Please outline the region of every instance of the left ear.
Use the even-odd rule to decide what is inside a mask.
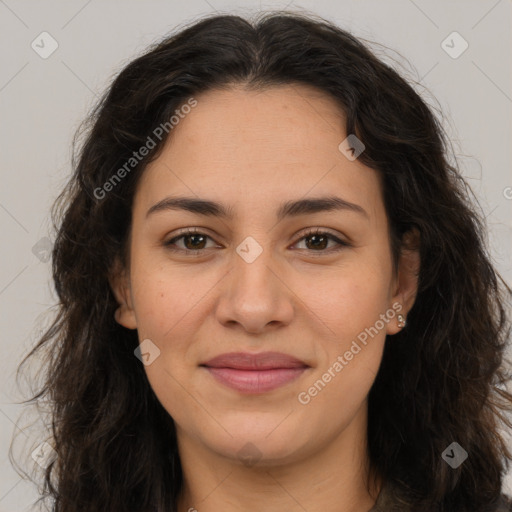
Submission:
[[[396,304],[393,308],[397,313],[393,322],[388,322],[386,332],[388,334],[395,334],[402,329],[399,324],[398,315],[402,314],[405,320],[414,303],[417,295],[419,274],[421,265],[420,254],[420,233],[415,227],[403,235],[398,264],[397,274],[394,285],[394,294],[391,300],[390,306]]]
[[[127,269],[123,267],[117,258],[109,275],[109,283],[116,299],[118,303],[118,307],[115,313],[115,320],[121,325],[129,329],[137,329],[137,323],[131,295],[131,287]]]

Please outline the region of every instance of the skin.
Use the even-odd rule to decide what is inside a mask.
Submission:
[[[197,95],[198,105],[175,126],[160,155],[145,169],[134,198],[129,265],[113,273],[112,286],[120,306],[115,319],[125,327],[138,330],[139,340],[150,339],[161,352],[144,370],[159,400],[175,421],[185,483],[179,502],[179,512],[248,511],[369,511],[381,486],[371,490],[368,483],[367,422],[367,396],[379,367],[386,337],[401,330],[395,315],[307,405],[298,402],[298,393],[306,391],[350,348],[352,341],[398,302],[405,317],[417,294],[418,251],[402,251],[397,274],[393,272],[388,225],[378,173],[356,160],[350,161],[337,148],[345,138],[343,113],[329,96],[306,85],[287,85],[256,92],[237,87]],[[295,356],[311,366],[297,379],[273,391],[247,396],[218,382],[200,364],[219,354],[235,351],[253,352],[276,351]],[[366,215],[349,210],[327,211],[276,220],[276,211],[284,201],[334,195],[364,208]],[[170,195],[195,197],[221,202],[232,209],[234,218],[225,219],[178,210],[163,210],[147,215],[152,206]],[[250,235],[263,250],[251,264],[244,260],[235,250]],[[308,228],[319,228],[352,245],[340,246],[334,241],[322,242],[319,249],[305,233]],[[175,242],[176,253],[164,245],[186,227],[195,227],[210,238],[198,240],[182,238]],[[250,441],[256,458],[249,464],[238,453]],[[195,246],[203,251],[198,257],[184,251]]]

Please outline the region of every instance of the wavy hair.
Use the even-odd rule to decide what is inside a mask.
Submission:
[[[382,362],[369,396],[368,440],[371,470],[398,489],[401,502],[416,510],[483,511],[498,499],[510,456],[501,428],[510,427],[511,394],[507,392],[506,349],[511,330],[505,307],[511,292],[494,268],[486,246],[484,216],[476,210],[473,195],[451,158],[451,146],[438,118],[412,86],[359,39],[318,16],[278,11],[260,14],[253,22],[236,15],[217,15],[197,20],[147,49],[119,72],[75,138],[72,176],[51,210],[56,233],[52,257],[52,275],[58,299],[56,318],[18,368],[18,376],[27,361],[44,351],[45,380],[28,402],[50,404],[51,442],[58,456],[44,472],[44,494],[55,512],[114,511],[174,511],[183,480],[173,421],[157,399],[134,352],[138,344],[137,333],[119,326],[113,318],[117,304],[109,283],[115,259],[128,263],[127,242],[130,228],[132,203],[137,184],[147,164],[158,156],[167,136],[104,194],[98,192],[147,141],[149,136],[193,96],[212,89],[242,85],[248,90],[261,90],[282,84],[307,84],[329,94],[345,112],[344,129],[364,142],[366,148],[358,159],[380,173],[395,267],[407,233],[418,230],[421,262],[418,293],[405,329],[386,341]],[[440,455],[455,440],[470,456],[458,469],[449,468]]]

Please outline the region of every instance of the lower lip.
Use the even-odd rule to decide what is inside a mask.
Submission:
[[[254,394],[267,392],[278,388],[296,379],[307,369],[306,367],[294,368],[279,368],[267,370],[241,370],[229,368],[221,368],[205,367],[218,381],[227,386],[240,392]]]

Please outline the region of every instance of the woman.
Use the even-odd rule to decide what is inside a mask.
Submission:
[[[502,478],[511,455],[500,433],[512,404],[503,358],[510,327],[504,311],[508,290],[494,270],[483,241],[484,225],[471,204],[463,179],[448,162],[445,135],[430,110],[410,85],[351,35],[318,17],[274,12],[253,23],[236,16],[211,16],[162,41],[122,70],[95,111],[73,175],[58,202],[58,233],[53,254],[53,276],[60,301],[58,318],[30,355],[49,349],[51,357],[45,384],[36,398],[46,397],[52,406],[54,459],[46,469],[46,487],[54,511],[338,511],[512,511],[510,502],[501,493]]]

